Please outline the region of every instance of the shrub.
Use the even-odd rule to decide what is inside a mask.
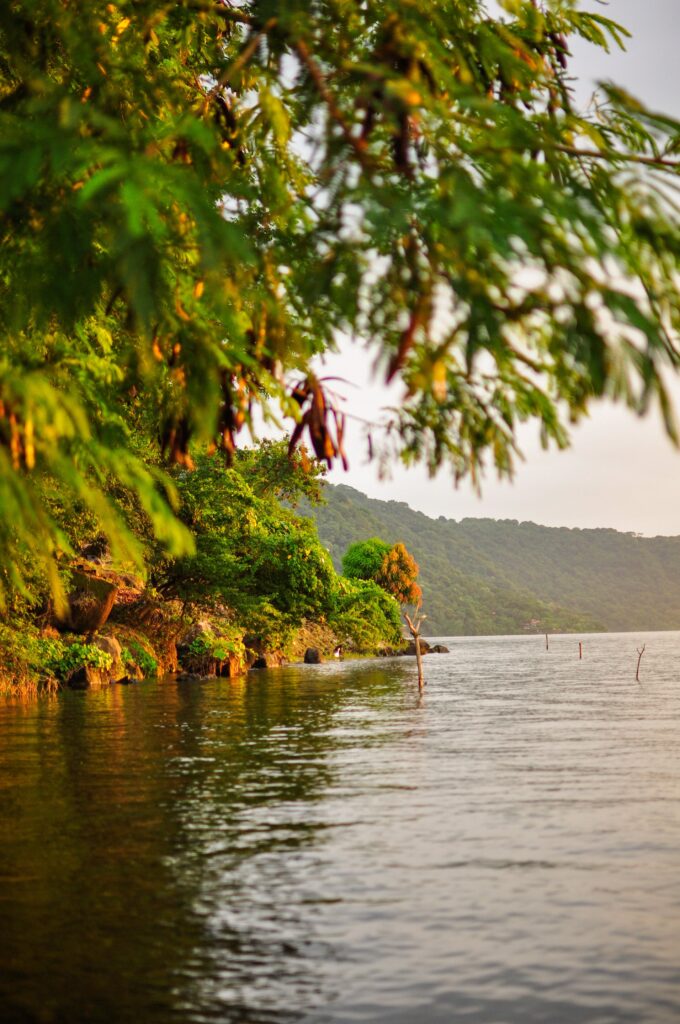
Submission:
[[[76,641],[68,643],[60,639],[46,638],[38,642],[42,650],[44,667],[59,679],[66,679],[81,667],[89,667],[106,671],[112,667],[113,661],[112,655],[93,644]]]
[[[399,647],[402,643],[402,632],[400,610],[397,600],[372,581],[340,579],[336,606],[329,622],[341,642],[346,644],[361,652],[373,651],[382,647]]]
[[[158,669],[158,660],[140,644],[135,641],[130,641],[129,646],[122,649],[122,659],[126,667],[135,665],[139,667],[144,677],[153,677],[157,675]]]

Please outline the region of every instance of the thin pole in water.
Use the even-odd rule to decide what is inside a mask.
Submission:
[[[425,684],[422,661],[422,653],[420,643],[420,631],[423,623],[428,616],[419,614],[421,605],[419,603],[416,609],[416,614],[413,619],[404,611],[404,616],[410,632],[414,641],[417,664],[418,682],[419,689],[421,692]]]
[[[583,648],[582,642],[579,642],[579,659],[581,660],[583,656],[583,651],[582,646]]]
[[[549,640],[548,633],[545,634],[546,651],[550,650],[549,649]]]
[[[639,675],[641,659],[646,649],[646,645],[643,645],[642,649],[636,649],[638,654],[638,659],[636,673],[636,680],[638,683],[640,682]]]

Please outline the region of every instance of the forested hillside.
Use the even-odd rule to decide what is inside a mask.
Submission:
[[[644,538],[607,529],[587,530],[543,527],[532,523],[471,518],[458,522],[441,517],[436,521],[400,502],[374,500],[347,486],[326,487],[327,503],[315,511],[320,536],[337,565],[348,543],[375,534],[390,542],[402,540],[419,562],[429,634],[493,634],[548,630],[579,631],[589,629],[623,630],[680,628],[680,537]]]

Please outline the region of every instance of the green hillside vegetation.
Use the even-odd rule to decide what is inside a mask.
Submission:
[[[326,487],[326,504],[314,511],[320,536],[338,567],[349,543],[368,536],[379,536],[391,543],[402,540],[419,564],[429,635],[476,635],[551,631],[674,629],[680,627],[680,537],[643,538],[609,529],[588,530],[544,527],[532,523],[471,518],[458,522],[441,517],[436,521],[401,502],[373,500],[346,485]]]

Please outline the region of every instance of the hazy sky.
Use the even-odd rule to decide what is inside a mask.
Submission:
[[[480,500],[467,483],[455,489],[446,470],[433,480],[422,470],[394,466],[391,479],[380,481],[376,464],[366,464],[365,450],[358,427],[350,430],[350,473],[334,470],[329,479],[351,485],[374,497],[404,501],[430,515],[458,519],[471,516],[528,520],[548,525],[579,527],[608,526],[649,535],[680,534],[680,454],[668,443],[656,418],[641,419],[622,408],[601,404],[592,407],[591,417],[574,431],[572,448],[565,452],[542,452],[535,427],[525,428],[521,445],[526,458],[512,483],[499,483],[491,472],[487,477]],[[583,7],[598,9],[634,32],[626,52],[606,55],[586,45],[575,47],[573,68],[585,87],[590,80],[613,79],[655,109],[680,116],[680,0],[612,0],[607,5],[590,0]],[[360,348],[351,348],[326,363],[326,370],[351,380],[357,387],[341,389],[348,399],[347,409],[363,416],[373,416],[382,405],[394,403],[399,392],[388,393],[371,377],[366,355]],[[680,411],[680,383],[676,390]]]

